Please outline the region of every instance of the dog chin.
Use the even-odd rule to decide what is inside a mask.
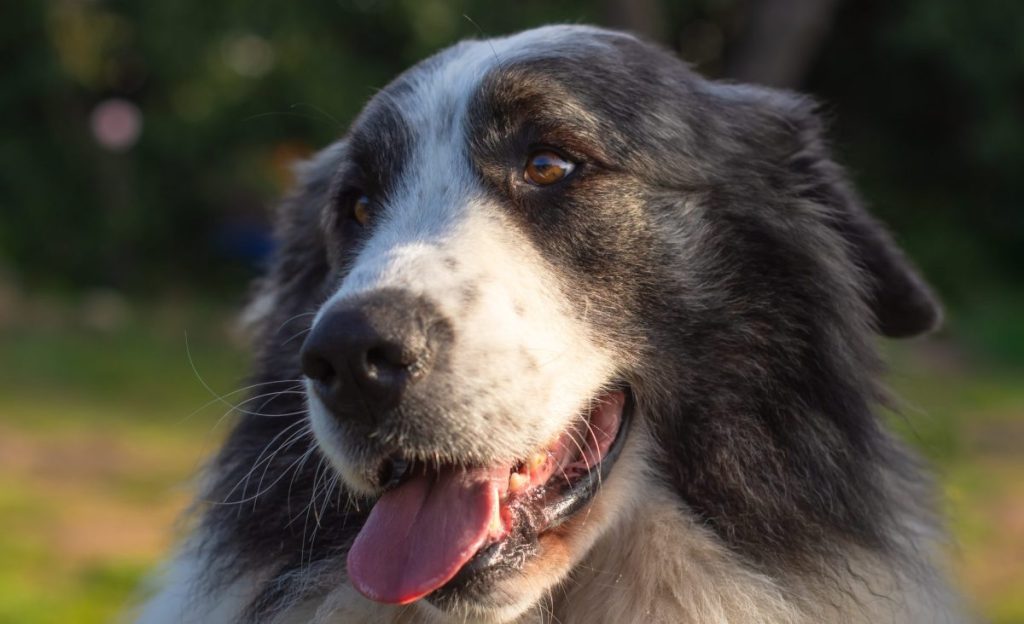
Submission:
[[[545,535],[541,537],[541,551],[531,558],[522,569],[506,577],[468,591],[441,591],[415,603],[420,611],[434,621],[447,622],[453,620],[479,622],[483,624],[502,624],[515,621],[527,612],[543,603],[551,590],[561,583],[577,563],[582,560],[591,546],[607,531],[608,523],[586,521],[571,530],[561,531],[562,535]],[[599,505],[601,501],[595,500],[591,505]],[[581,515],[588,516],[588,510]]]
[[[470,621],[482,624],[504,624],[515,621],[536,605],[548,586],[546,585],[533,592],[524,592],[529,594],[516,597],[509,596],[509,601],[503,603],[500,599],[484,600],[461,600],[440,606],[434,604],[428,600],[421,600],[414,604],[425,621],[441,624],[452,621]],[[516,589],[523,595],[522,587],[517,586]]]

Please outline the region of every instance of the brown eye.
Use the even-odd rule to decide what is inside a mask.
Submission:
[[[575,168],[575,164],[552,151],[542,150],[531,154],[525,167],[524,176],[527,182],[540,186],[547,186],[558,182],[566,178]]]
[[[358,224],[365,226],[369,223],[371,215],[369,198],[365,195],[361,195],[356,200],[353,206],[352,216]]]

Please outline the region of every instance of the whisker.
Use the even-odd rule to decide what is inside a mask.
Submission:
[[[210,502],[215,505],[230,506],[235,505],[239,507],[243,504],[252,501],[266,493],[285,477],[289,471],[293,469],[299,462],[301,458],[295,460],[287,467],[283,470],[279,476],[264,489],[255,493],[252,497],[236,501]],[[292,441],[289,445],[294,444],[298,439]],[[308,434],[310,431],[304,431],[303,434]]]
[[[188,339],[188,335],[186,330],[185,335],[185,342],[187,359],[194,374],[206,390],[215,398],[213,402],[219,401],[233,410],[237,409],[239,406],[227,400],[226,395],[222,395],[213,390],[200,373],[193,359]],[[301,380],[288,380],[288,382],[297,383],[301,383]],[[269,383],[279,383],[277,382],[266,382]],[[257,416],[262,414],[253,414]]]
[[[287,325],[293,321],[302,318],[309,316],[314,316],[318,313],[315,311],[310,312],[300,313],[289,318],[280,324],[273,334],[275,336]]]
[[[274,457],[282,451],[294,444],[304,436],[311,432],[311,428],[308,425],[301,428],[282,444],[279,448],[265,463],[264,468],[257,486],[257,497],[263,489],[262,485],[268,471],[273,462]],[[272,487],[276,481],[269,486]],[[254,509],[256,503],[254,498]]]
[[[305,409],[291,412],[273,413],[265,413],[260,411],[275,398],[279,396],[296,395],[305,396],[305,391],[296,389],[288,389],[284,390],[256,395],[231,406],[228,410],[224,412],[218,420],[214,423],[213,428],[217,427],[225,418],[233,413],[268,418],[285,417],[299,415],[306,413]],[[245,404],[265,397],[268,397],[260,407],[255,411],[241,408]]]
[[[292,491],[296,478],[299,474],[302,468],[308,460],[310,456],[317,452],[318,448],[316,445],[311,445],[309,449],[304,453],[299,464],[294,471],[290,480],[286,498],[287,499],[287,503],[288,516],[291,517],[291,505]],[[291,524],[291,522],[289,522],[287,526]]]
[[[287,389],[301,388],[302,380],[297,379],[289,380],[278,380],[256,383],[248,385],[215,397],[197,408],[186,416],[181,419],[181,422],[186,421],[211,405],[221,402],[228,397],[258,388],[262,386],[266,386],[292,382],[293,386]],[[240,404],[246,402],[242,401]]]
[[[323,456],[321,456],[314,472],[313,486],[310,495],[310,501],[306,506],[303,512],[304,517],[303,532],[301,543],[300,556],[300,564],[304,560],[306,551],[306,537],[309,526],[309,521],[310,513],[314,505],[321,476],[321,472],[325,464]],[[313,554],[311,546],[309,550],[310,564],[311,564]]]
[[[302,106],[309,108],[318,113],[327,120],[333,123],[337,129],[344,129],[344,125],[337,118],[330,114],[322,108],[306,102],[298,102],[290,106],[290,108],[296,108]]]
[[[265,445],[256,459],[253,465],[246,474],[241,477],[237,483],[225,494],[223,503],[228,504],[227,499],[233,494],[238,487],[242,486],[243,482],[247,480],[258,467],[263,457],[275,441],[295,427],[305,424],[302,420],[290,424],[277,434]]]
[[[304,329],[293,335],[282,343],[282,347],[288,344],[293,340],[299,337],[312,331],[312,326]]]

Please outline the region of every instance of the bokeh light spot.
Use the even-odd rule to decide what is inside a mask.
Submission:
[[[139,108],[132,102],[118,98],[110,98],[99,103],[92,111],[90,117],[90,126],[94,137],[101,146],[111,151],[118,152],[126,151],[136,144],[141,133],[142,125],[142,114]]]

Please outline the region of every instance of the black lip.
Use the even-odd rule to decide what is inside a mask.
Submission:
[[[540,497],[525,501],[511,509],[515,515],[514,532],[506,538],[483,549],[467,562],[449,582],[425,598],[438,607],[455,604],[459,598],[486,595],[489,585],[511,571],[520,569],[528,558],[537,552],[539,535],[562,524],[584,508],[596,494],[601,484],[609,475],[622,450],[629,432],[634,409],[634,399],[629,388],[624,386],[625,399],[618,434],[596,470],[589,472],[584,476],[559,488],[552,489],[546,488]]]
[[[629,431],[633,409],[633,398],[627,387],[624,391],[625,398],[618,432],[615,439],[602,459],[596,471],[590,471],[584,476],[555,491],[546,491],[541,503],[541,508],[544,513],[545,530],[558,526],[581,510],[596,493],[604,479],[609,475],[612,467],[620,455]]]

